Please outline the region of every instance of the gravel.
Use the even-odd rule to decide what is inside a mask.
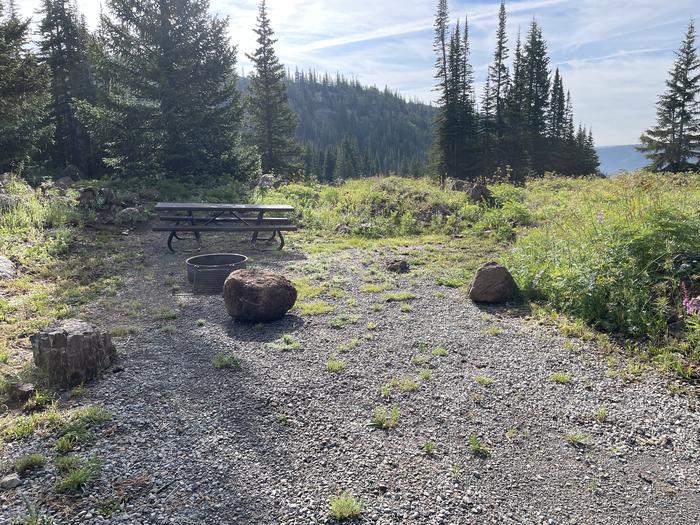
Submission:
[[[700,423],[695,392],[673,395],[666,386],[672,379],[651,371],[630,381],[614,372],[627,366],[622,356],[614,363],[591,343],[563,338],[514,310],[475,307],[462,290],[440,287],[419,268],[400,276],[384,273],[381,260],[397,253],[358,250],[311,256],[289,249],[282,254],[237,247],[253,259],[250,266],[281,272],[292,278],[304,277],[342,289],[345,297],[318,296],[336,306],[335,313],[301,317],[298,312],[264,326],[236,323],[228,318],[221,297],[190,296],[184,281],[184,255],[165,254],[161,237],[147,232],[123,237],[124,248],[143,255],[144,268],[129,272],[116,303],[138,305],[133,312],[94,303],[84,315],[103,329],[128,324],[139,326],[139,332],[116,340],[121,357],[117,368],[87,386],[82,396],[64,396],[62,406],[100,405],[112,411],[113,419],[99,428],[96,440],[76,452],[81,458],[100,457],[104,464],[82,498],[58,496],[50,489],[58,474],[52,464],[54,438],[42,434],[7,444],[3,453],[10,461],[35,450],[50,458],[44,469],[23,475],[22,486],[0,492],[0,522],[23,515],[22,495],[61,524],[334,524],[328,509],[329,498],[347,490],[362,502],[363,512],[357,523],[378,524],[695,524],[700,513]],[[364,279],[378,276],[392,281],[394,291],[412,291],[411,311],[402,311],[402,303],[385,303],[381,293],[360,292]],[[385,432],[366,426],[377,406],[399,407],[399,425]],[[379,389],[394,377],[411,377],[421,385],[414,393],[395,389],[384,399]],[[218,352],[231,352],[241,360],[242,370],[213,368],[212,360]],[[411,359],[416,353],[430,353],[431,380],[421,380]],[[302,347],[286,353],[269,345],[289,333]],[[348,363],[338,375],[327,372],[324,364],[332,354]],[[475,458],[468,443],[473,435],[488,447],[490,455]],[[175,320],[156,321],[153,311],[176,307],[178,314]],[[350,317],[341,329],[330,328],[328,321],[342,313]],[[559,385],[550,378],[555,371],[568,373],[571,382]],[[358,338],[358,346],[341,354],[338,347]],[[490,386],[475,383],[476,374],[494,379]],[[571,434],[582,434],[580,447],[566,441]],[[163,283],[176,281],[183,287],[174,293]],[[112,497],[118,505],[111,515],[104,509]],[[432,456],[422,450],[428,440],[436,446]],[[432,356],[431,349],[445,347],[447,356]]]

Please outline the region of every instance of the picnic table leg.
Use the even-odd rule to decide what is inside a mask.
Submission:
[[[172,253],[175,253],[175,251],[172,246],[172,242],[173,240],[176,236],[176,232],[174,231],[172,231],[169,236],[167,243],[167,245],[169,249]]]
[[[261,211],[258,214],[257,218],[257,222],[258,226],[263,224],[263,219],[264,213],[265,212]],[[253,234],[251,242],[254,246],[257,243],[259,231],[255,231]]]
[[[278,248],[280,250],[282,250],[285,244],[285,240],[283,235],[281,231],[278,231],[274,232],[278,235],[279,235],[280,240],[280,244]]]

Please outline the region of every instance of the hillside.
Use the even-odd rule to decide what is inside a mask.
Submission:
[[[289,103],[299,118],[297,137],[303,144],[311,146],[315,153],[325,155],[330,150],[334,157],[345,138],[356,149],[360,161],[366,165],[370,174],[395,172],[404,173],[409,171],[412,164],[415,171],[424,164],[432,139],[432,129],[436,108],[419,102],[408,101],[390,90],[364,86],[355,80],[349,80],[341,76],[334,77],[298,72],[287,79]],[[246,91],[249,81],[246,77],[239,81],[240,90]]]
[[[608,146],[595,148],[601,163],[600,168],[601,172],[607,175],[612,175],[622,171],[632,171],[640,169],[648,165],[649,161],[637,150],[635,145],[621,145],[617,146]]]

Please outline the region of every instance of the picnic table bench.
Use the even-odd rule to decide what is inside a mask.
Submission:
[[[299,228],[292,223],[290,217],[278,216],[265,216],[269,213],[285,214],[295,210],[289,205],[227,204],[205,203],[186,203],[160,202],[155,205],[155,211],[159,214],[158,219],[165,224],[154,227],[153,231],[170,232],[167,244],[169,249],[174,252],[173,240],[183,240],[182,234],[192,233],[197,243],[197,249],[201,250],[201,232],[252,232],[252,244],[257,243],[260,232],[272,232],[272,236],[262,240],[271,241],[278,237],[280,242],[279,249],[284,247],[285,240],[282,232],[295,231]]]

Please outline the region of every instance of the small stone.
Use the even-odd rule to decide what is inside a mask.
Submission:
[[[398,273],[406,273],[410,270],[410,266],[408,262],[404,259],[397,259],[390,261],[387,265],[387,270],[391,272]]]
[[[3,477],[0,481],[0,488],[4,490],[10,490],[17,487],[21,484],[21,480],[16,472]]]

